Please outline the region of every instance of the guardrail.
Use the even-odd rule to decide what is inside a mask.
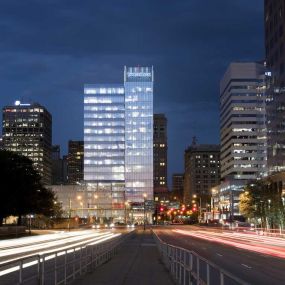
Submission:
[[[157,245],[162,257],[164,263],[169,270],[172,275],[177,283],[185,285],[187,284],[194,285],[208,285],[213,284],[218,285],[247,285],[249,284],[227,272],[208,260],[202,257],[195,252],[171,245],[164,242],[159,238],[155,232],[153,232]]]
[[[41,285],[52,284],[56,285],[65,284],[88,272],[92,272],[95,268],[111,259],[116,253],[120,244],[134,232],[131,232],[123,236],[119,235],[115,237],[110,236],[110,239],[100,243],[96,241],[92,243],[81,246],[73,247],[63,250],[50,252],[48,254],[40,255],[36,255],[26,258],[20,258],[14,261],[4,263],[0,265],[0,285],[23,284],[36,284]]]

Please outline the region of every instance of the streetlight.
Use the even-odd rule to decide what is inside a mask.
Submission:
[[[217,192],[216,189],[212,189],[211,191],[212,193],[211,198],[211,202],[212,214],[213,212],[212,216],[214,221],[215,218],[215,199],[214,195],[215,196]]]
[[[30,214],[29,217],[29,235],[31,235],[31,228],[32,220],[31,220],[33,217],[34,216]]]
[[[199,216],[198,220],[199,218],[199,222],[201,222],[202,216],[202,207],[201,209],[202,205],[201,200],[201,195],[199,198]],[[196,196],[198,195],[194,194],[191,196],[195,199],[198,197]],[[192,202],[193,204],[193,201]]]
[[[145,208],[146,205],[145,205],[147,194],[145,193],[143,194],[144,200],[144,231],[146,228],[146,224],[145,226],[146,220],[146,208],[145,210],[146,206]]]
[[[81,202],[82,198],[82,196],[78,195],[77,198],[78,201],[81,201],[79,203],[82,208],[82,220],[83,218],[83,202]]]
[[[69,196],[69,208],[68,223],[68,231],[70,231],[70,227],[71,213],[71,199]]]
[[[80,202],[80,204],[82,208],[82,219],[84,217],[83,206],[83,202]]]
[[[127,212],[129,205],[129,201],[126,201],[125,204],[125,224],[127,224],[127,216],[128,212]]]

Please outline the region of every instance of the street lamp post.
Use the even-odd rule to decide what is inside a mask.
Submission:
[[[29,235],[31,235],[31,222],[32,216],[30,213],[29,218]]]
[[[201,209],[202,204],[201,195],[199,198],[199,217],[198,218],[199,222],[201,222],[202,216],[202,207]],[[192,196],[195,200],[197,197],[197,195],[195,194]],[[193,199],[192,203],[194,201]]]
[[[145,193],[143,194],[144,200],[144,232],[146,228],[146,205],[145,205],[147,194]]]
[[[80,203],[82,210],[82,221],[83,219],[84,215],[84,211],[83,208],[84,210],[83,206],[83,202],[80,202]]]
[[[83,222],[84,214],[83,208],[84,210],[83,205],[83,203],[82,196],[78,195],[80,196],[77,196],[77,200],[80,201],[79,203],[81,207],[82,213],[81,221]]]
[[[213,220],[215,219],[215,197],[216,193],[217,193],[215,189],[212,189],[211,192],[212,192],[211,199],[212,216]]]
[[[70,227],[71,213],[71,198],[69,198],[69,208],[68,223],[68,231],[70,231]]]
[[[129,203],[127,200],[125,203],[125,224],[127,224],[128,220],[128,211]]]

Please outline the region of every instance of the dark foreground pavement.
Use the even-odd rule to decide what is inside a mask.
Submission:
[[[145,231],[138,231],[131,236],[127,241],[123,243],[116,256],[107,263],[95,269],[95,271],[83,276],[79,279],[74,281],[73,284],[82,285],[115,285],[113,284],[120,285],[154,285],[161,284],[166,285],[175,284],[172,278],[162,262],[154,240],[151,231],[147,230]]]

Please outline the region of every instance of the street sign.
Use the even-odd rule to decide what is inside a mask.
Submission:
[[[153,200],[145,200],[145,209],[150,211],[154,211],[155,207],[155,204]]]
[[[168,208],[171,208],[176,210],[180,208],[180,203],[178,202],[170,202]]]

